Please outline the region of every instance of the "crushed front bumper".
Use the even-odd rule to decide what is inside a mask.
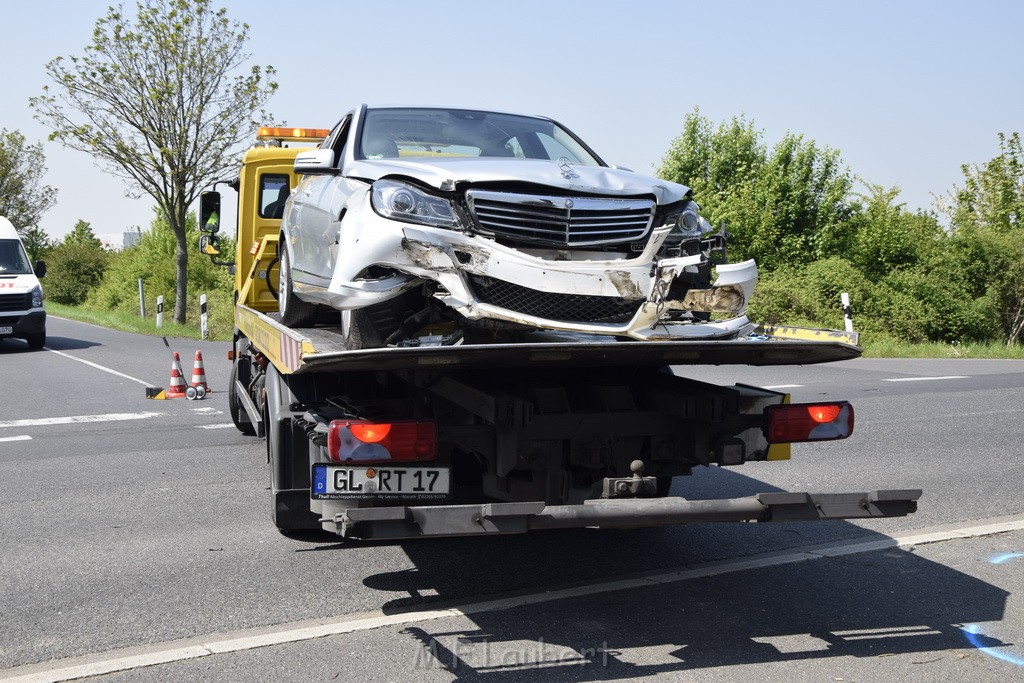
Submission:
[[[717,266],[717,279],[709,288],[689,289],[682,298],[671,299],[674,281],[685,274],[694,274],[707,261],[704,254],[658,259],[656,255],[668,234],[668,229],[656,229],[643,252],[631,258],[608,259],[599,254],[590,260],[571,260],[569,251],[561,258],[542,258],[491,240],[451,230],[407,226],[375,217],[360,216],[358,223],[344,224],[335,270],[323,302],[341,310],[360,308],[390,299],[422,280],[434,281],[440,286],[436,298],[468,320],[498,320],[537,328],[653,340],[681,338],[733,338],[749,331],[751,325],[743,313],[757,283],[757,268],[753,261]],[[712,322],[685,315],[686,312],[725,313],[734,317]],[[360,277],[370,265],[385,269],[388,275],[375,279]],[[358,249],[346,248],[345,241],[358,232]]]

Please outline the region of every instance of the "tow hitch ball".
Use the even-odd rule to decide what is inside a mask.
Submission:
[[[644,463],[640,460],[635,460],[629,465],[633,476],[625,478],[603,478],[603,489],[601,497],[606,499],[619,498],[636,498],[655,497],[657,493],[657,477],[643,477]]]

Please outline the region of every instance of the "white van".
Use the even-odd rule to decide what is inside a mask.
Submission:
[[[32,349],[42,348],[46,341],[46,316],[43,304],[43,294],[39,279],[45,275],[46,267],[44,261],[37,261],[34,268],[15,228],[7,218],[0,216],[0,338],[13,337],[24,339]]]

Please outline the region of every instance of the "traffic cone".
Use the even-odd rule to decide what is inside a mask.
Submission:
[[[202,386],[203,389],[208,393],[210,390],[206,378],[201,351],[197,350],[195,353],[192,377],[191,386],[196,387]]]
[[[183,377],[180,364],[180,360],[178,352],[173,352],[173,360],[171,370],[170,383],[169,388],[166,394],[167,398],[178,398],[185,397],[185,392],[186,386]]]

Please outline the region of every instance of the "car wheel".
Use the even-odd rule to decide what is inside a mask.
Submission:
[[[317,316],[317,306],[299,299],[294,291],[290,270],[290,259],[287,249],[281,246],[279,255],[280,263],[278,289],[278,302],[279,310],[283,324],[292,328],[309,327],[315,324]]]
[[[27,337],[26,339],[29,349],[42,349],[46,342],[46,336],[44,332],[43,334],[35,335]]]
[[[364,310],[346,310],[341,312],[341,322],[342,334],[346,350],[356,350],[380,348],[384,346],[384,342],[369,316]]]

